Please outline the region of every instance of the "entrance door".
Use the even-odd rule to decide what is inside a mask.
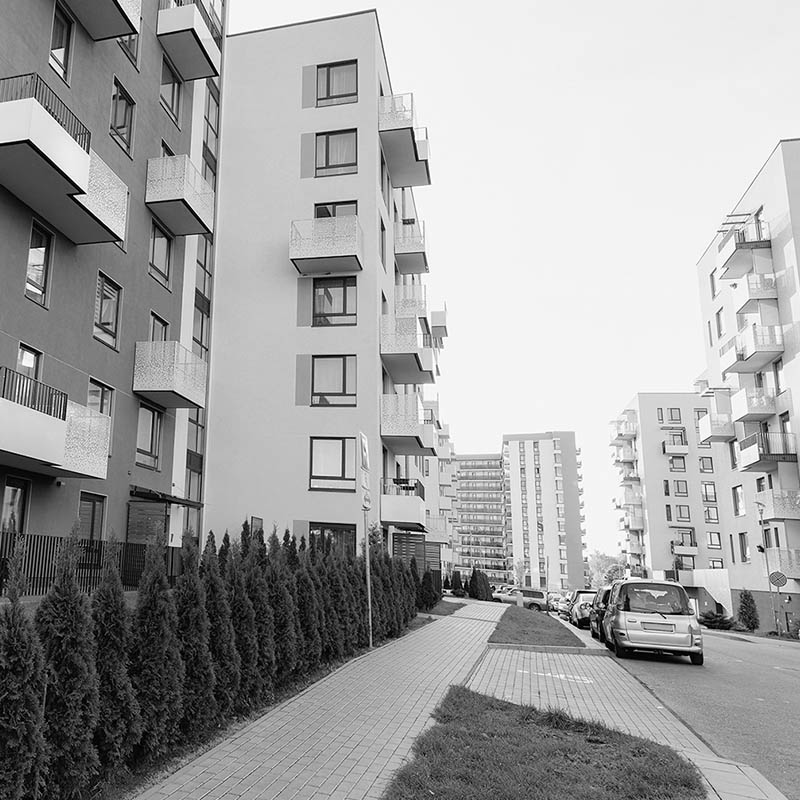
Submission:
[[[0,531],[7,533],[22,533],[25,529],[25,516],[27,508],[29,485],[26,481],[12,477],[7,477],[5,484],[2,506],[0,510]]]

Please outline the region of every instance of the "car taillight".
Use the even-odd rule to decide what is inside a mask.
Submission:
[[[591,607],[591,603],[582,603],[580,606],[581,609],[590,609]]]

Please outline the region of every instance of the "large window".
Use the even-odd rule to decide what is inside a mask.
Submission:
[[[172,118],[177,122],[179,121],[180,112],[181,90],[181,84],[180,80],[175,72],[166,60],[162,58],[162,65],[161,86],[160,93],[162,104]]]
[[[314,279],[313,290],[313,326],[352,325],[357,324],[357,312],[356,278],[352,276],[341,278],[320,278]]]
[[[743,486],[740,485],[732,487],[732,494],[733,510],[734,516],[741,516],[745,514],[745,508]]]
[[[705,522],[710,523],[719,523],[719,514],[717,506],[710,505],[708,506],[704,506],[704,518]]]
[[[95,306],[94,321],[94,336],[99,340],[113,347],[117,347],[119,327],[119,316],[121,301],[121,288],[107,277],[101,273],[98,278]]]
[[[685,458],[682,456],[671,456],[669,459],[669,465],[670,471],[675,472],[686,472],[685,462]]]
[[[32,226],[28,255],[25,295],[42,306],[46,305],[48,279],[52,248],[53,236],[35,221]]]
[[[192,347],[193,352],[204,360],[208,361],[208,356],[210,337],[210,305],[207,299],[196,292],[195,295],[195,304],[193,320]]]
[[[41,357],[41,353],[23,344],[19,345],[17,358],[16,371],[25,376],[34,380],[39,380]]]
[[[340,201],[336,202],[315,204],[315,219],[357,215],[357,201]]]
[[[352,61],[322,65],[317,67],[317,106],[324,106],[347,103],[357,102],[358,98],[357,73],[357,61]]]
[[[707,542],[707,547],[710,549],[721,549],[721,536],[719,532],[713,531],[708,531],[707,534],[708,539]]]
[[[675,496],[688,496],[688,482],[684,480],[674,480],[674,492]]]
[[[712,457],[706,457],[708,456],[699,458],[699,467],[701,472],[713,472],[713,461]]]
[[[681,412],[680,408],[668,408],[668,419],[670,423],[681,423]]]
[[[28,507],[29,483],[22,479],[10,476],[6,478],[2,496],[2,505],[0,509],[0,531],[11,533],[25,533],[25,519]]]
[[[159,466],[159,460],[162,420],[162,413],[142,404],[139,409],[137,436],[136,463],[141,466],[156,470]]]
[[[703,502],[712,503],[717,503],[717,498],[716,488],[714,482],[701,482],[701,493]]]
[[[106,497],[85,492],[80,492],[79,511],[80,538],[94,541],[102,539]]]
[[[68,76],[72,43],[73,22],[60,3],[56,3],[54,13],[49,61],[51,67],[66,81]]]
[[[160,282],[166,286],[169,284],[171,260],[172,256],[172,237],[153,220],[151,228],[151,235],[149,253],[149,265],[150,273]]]
[[[206,99],[204,117],[203,164],[202,174],[204,178],[212,188],[216,189],[219,119],[219,90],[214,80],[209,78],[206,83]]]
[[[343,356],[312,356],[312,383],[311,404],[315,406],[356,406],[356,355],[345,355]]]
[[[133,137],[134,112],[135,104],[131,97],[115,78],[112,99],[112,107],[110,129],[110,134],[126,152],[131,152]]]
[[[188,434],[187,449],[190,451],[200,455],[204,454],[205,434],[205,409],[190,409],[188,417]]]
[[[750,561],[750,553],[749,548],[748,535],[745,531],[739,534],[739,544],[741,560],[744,563]]]
[[[212,296],[213,254],[213,240],[208,236],[200,236],[198,240],[196,267],[196,281],[195,286],[197,291],[201,293],[204,297],[210,300]]]
[[[350,558],[354,558],[356,553],[356,526],[352,525],[311,522],[309,526],[310,537],[315,537],[317,549],[321,549],[324,539],[330,538],[332,550]]]
[[[690,509],[688,505],[676,505],[676,513],[677,521],[690,521]]]
[[[355,474],[356,470],[356,438],[334,437],[312,437],[310,441],[310,479],[309,488],[313,490],[345,491],[354,492],[356,488]]]
[[[341,131],[321,133],[316,135],[316,177],[357,173],[357,134],[356,130]]]
[[[87,400],[87,407],[97,412],[112,417],[114,389],[100,382],[89,378]]]

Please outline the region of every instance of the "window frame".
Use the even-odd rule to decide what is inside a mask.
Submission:
[[[719,513],[718,506],[714,505],[705,505],[704,508],[704,522],[712,524],[719,524]]]
[[[739,540],[739,550],[742,564],[751,562],[751,556],[748,536],[748,532],[739,532],[738,536]]]
[[[684,456],[670,456],[669,461],[669,472],[686,472],[686,465]],[[682,466],[678,467],[677,465],[679,459],[681,463],[682,461]]]
[[[97,542],[102,540],[105,529],[106,517],[107,496],[92,492],[80,491],[79,496],[78,519],[81,520],[81,509],[84,502],[92,502],[92,522],[88,536],[81,535],[82,539],[92,542]],[[95,529],[95,513],[98,506],[100,509],[99,531],[97,536],[94,535]],[[83,535],[83,529],[81,525],[80,532]]]
[[[707,503],[715,504],[718,502],[717,497],[716,485],[714,481],[701,481],[701,494],[702,502]]]
[[[136,466],[155,471],[160,471],[159,464],[163,430],[163,412],[151,405],[144,403],[140,403],[137,418],[137,430],[135,460]],[[147,450],[140,448],[139,437],[139,425],[143,409],[152,415],[153,422],[150,427],[150,441]],[[148,458],[152,463],[140,460],[140,457]]]
[[[721,538],[721,533],[717,531],[707,531],[707,549],[720,550],[722,549]]]
[[[41,379],[43,352],[21,341],[18,346],[15,367],[15,371],[31,380],[39,382]],[[23,351],[32,355],[34,359],[34,375],[29,375],[21,370],[20,366],[20,356]]]
[[[688,497],[688,481],[681,479],[674,479],[674,497]]]
[[[341,216],[358,216],[358,200],[353,200],[345,201],[339,200],[338,201],[315,203],[314,208],[314,219],[324,219],[335,218]],[[353,214],[337,214],[337,208],[352,206],[356,209]],[[334,212],[328,216],[320,216],[318,212],[324,208],[329,208]]]
[[[134,67],[139,71],[140,39],[140,34],[136,32],[125,36],[117,37],[117,42]],[[140,17],[139,31],[143,30],[141,15]],[[131,41],[135,42],[135,46],[130,48],[129,44]]]
[[[333,407],[337,408],[346,407],[355,407],[357,403],[357,354],[321,354],[311,356],[311,407]],[[316,368],[317,361],[340,360],[342,392],[315,392]],[[351,398],[353,402],[344,402],[338,403],[322,402],[323,399],[328,397]],[[347,379],[348,373],[348,359],[352,359],[353,386],[349,388]],[[319,399],[315,403],[315,398]]]
[[[709,558],[709,569],[724,569],[724,558]]]
[[[737,485],[731,487],[732,500],[733,516],[738,517],[744,516],[746,513],[744,493],[743,485]]]
[[[151,218],[151,229],[149,246],[148,251],[148,268],[149,274],[166,288],[169,288],[171,279],[174,238],[170,232],[153,218]],[[154,261],[156,234],[157,230],[162,235],[166,243],[166,274]]]
[[[714,473],[713,457],[709,456],[701,456],[698,461],[699,467],[699,471],[703,473]],[[710,468],[706,469],[704,465],[705,460],[706,461],[710,462]]]
[[[690,509],[689,505],[680,504],[676,504],[676,521],[681,522],[687,522],[691,521]]]
[[[341,176],[351,174],[358,174],[358,128],[348,128],[338,130],[318,132],[315,136],[315,177]],[[332,137],[346,134],[352,134],[354,138],[354,147],[355,161],[336,164],[330,164],[330,142]],[[324,163],[319,165],[319,145],[320,139],[324,139]]]
[[[48,61],[50,68],[69,86],[74,45],[75,19],[63,3],[57,0],[54,4],[53,18],[51,24],[51,31]],[[67,28],[67,42],[64,49],[65,55],[63,61],[54,55],[53,46],[53,35],[55,31],[56,18],[59,13],[64,20]]]
[[[134,139],[134,131],[136,111],[136,103],[132,96],[125,88],[120,80],[115,75],[112,84],[113,90],[112,90],[111,113],[109,131],[109,136],[132,158]],[[126,98],[129,103],[128,109],[130,118],[128,124],[129,130],[129,134],[127,138],[121,133],[119,128],[115,127],[116,112],[118,101],[120,97]]]
[[[343,523],[328,523],[309,521],[309,538],[313,535],[320,537],[327,531],[343,536],[338,542],[333,536],[332,547],[339,547],[339,552],[349,557],[355,558],[357,543],[357,527],[355,524]],[[318,538],[316,544],[317,548],[320,548],[321,543]]]
[[[120,327],[123,293],[123,288],[103,272],[98,270],[98,277],[96,286],[95,307],[93,321],[93,338],[112,349],[118,350],[119,341],[121,333]],[[113,329],[106,327],[98,318],[98,310],[102,318],[102,299],[101,288],[107,285],[113,287],[116,291],[115,316]],[[106,340],[102,335],[107,335],[111,341]]]
[[[356,493],[356,438],[341,436],[310,436],[309,441],[309,491],[318,491]],[[314,475],[314,444],[318,441],[337,441],[341,443],[341,469],[339,475]],[[352,445],[353,477],[348,477],[346,473],[348,456],[347,447]],[[314,481],[340,481],[348,486],[336,487],[314,485]]]
[[[315,76],[315,93],[316,97],[315,102],[317,108],[358,102],[358,92],[359,88],[358,71],[358,59],[349,59],[343,61],[333,62],[317,65]],[[331,80],[331,69],[342,67],[351,66],[355,66],[355,91],[344,94],[331,94],[330,88]],[[326,94],[320,98],[320,71],[325,70],[325,88]]]
[[[152,342],[169,341],[169,322],[151,309],[150,314],[149,341]],[[158,329],[159,333],[163,332],[163,337],[154,338],[154,335]]]
[[[55,242],[55,233],[35,218],[31,222],[31,229],[29,241],[24,295],[27,299],[46,310],[49,306],[49,288]],[[46,239],[43,273],[43,283],[41,287],[33,284],[41,293],[41,300],[29,291],[29,287],[32,283],[30,271],[31,263],[31,255],[34,233],[38,230]]]
[[[162,54],[162,72],[159,92],[161,105],[164,109],[171,120],[180,128],[180,119],[183,103],[183,84],[178,73],[169,61],[166,56]],[[174,80],[166,85],[163,81],[165,71],[169,72]],[[164,87],[168,85],[172,87],[169,100],[164,95]]]
[[[357,281],[355,276],[344,276],[342,277],[314,277],[312,287],[312,327],[326,328],[331,327],[344,327],[357,325],[358,305]],[[342,312],[320,313],[316,312],[317,289],[319,288],[325,291],[326,287],[334,287],[342,290]],[[351,314],[348,308],[348,287],[354,287],[353,297],[355,308]],[[319,320],[331,318],[340,319],[352,319],[352,322],[323,323]]]

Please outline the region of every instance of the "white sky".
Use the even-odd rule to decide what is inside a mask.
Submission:
[[[800,4],[776,0],[537,0],[467,3],[450,0],[394,0],[367,5],[336,0],[230,0],[230,33],[377,7],[395,93],[414,92],[419,124],[430,129],[432,187],[415,190],[427,236],[429,308],[447,302],[449,331],[437,390],[458,453],[500,451],[502,433],[574,429],[582,452],[589,549],[617,553],[616,472],[611,466],[607,424],[637,391],[686,391],[704,368],[695,265],[717,228],[779,139],[800,136],[799,60],[796,31],[800,30]]]

